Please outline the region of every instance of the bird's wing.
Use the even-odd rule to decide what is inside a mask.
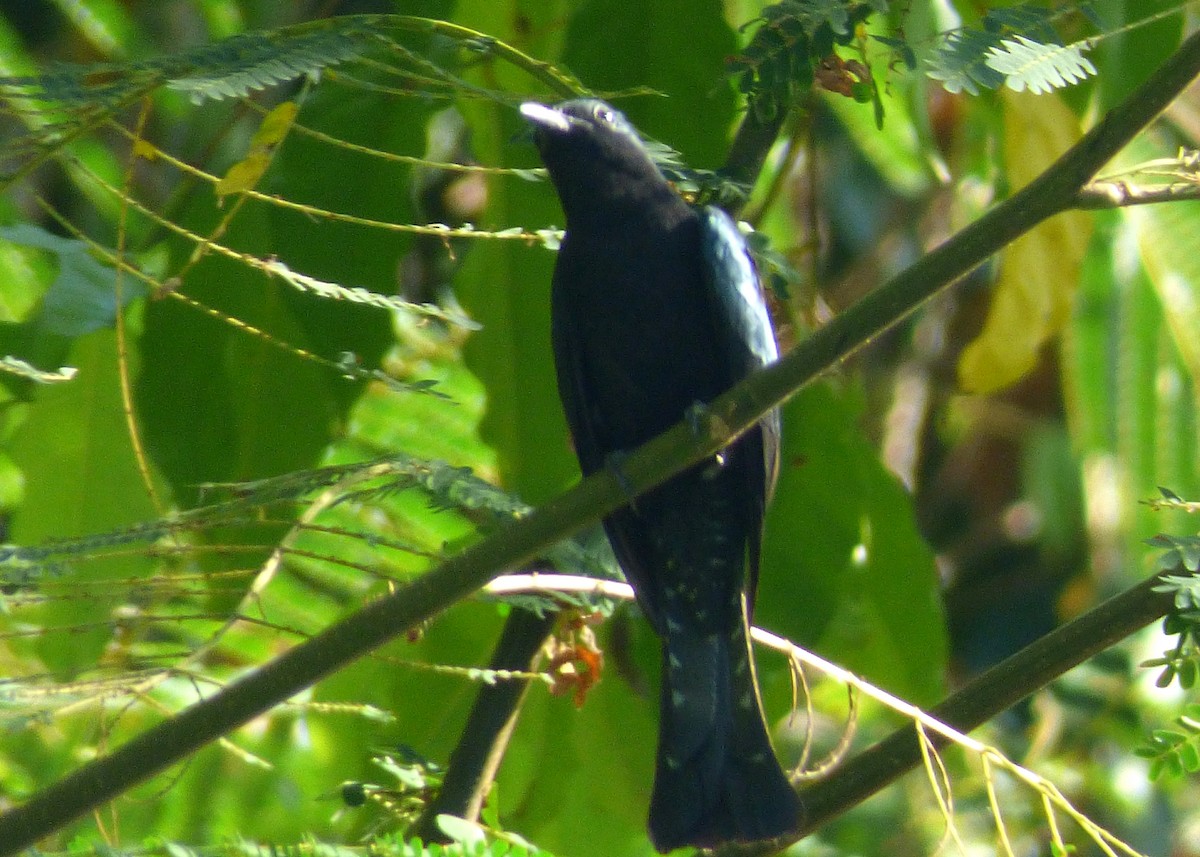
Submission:
[[[582,472],[586,476],[603,466],[604,452],[596,436],[595,415],[587,412],[589,383],[587,369],[583,364],[584,350],[579,332],[575,329],[576,317],[562,302],[568,299],[564,293],[551,303],[551,336],[559,395]]]
[[[714,321],[715,345],[722,353],[732,380],[736,381],[778,359],[778,352],[768,311],[746,241],[729,215],[714,205],[700,211],[705,284]],[[766,505],[773,491],[778,469],[780,424],[778,411],[771,411],[740,440],[730,455],[739,460],[745,474],[746,497],[755,505],[749,512],[752,522],[747,573],[748,602],[752,607],[757,581],[760,544],[754,531],[761,527]]]
[[[767,308],[760,288],[757,274],[744,238],[728,214],[713,205],[701,210],[702,238],[706,284],[715,300],[714,310],[727,322],[719,327],[719,333],[729,340],[720,344],[732,360],[744,361],[744,365],[730,366],[738,377],[776,360],[778,355]]]
[[[556,300],[552,301],[551,324],[552,341],[560,397],[582,473],[586,476],[608,465],[606,458],[613,451],[599,440],[598,433],[604,433],[604,414],[593,408],[589,411],[589,392],[594,389],[580,332],[576,327],[578,316],[564,303],[571,298],[566,290],[561,290]],[[605,527],[611,546],[625,575],[634,585],[642,609],[659,634],[666,633],[653,585],[652,565],[657,554],[650,531],[644,521],[628,507],[606,516]]]

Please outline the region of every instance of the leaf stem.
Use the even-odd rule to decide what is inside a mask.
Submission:
[[[50,833],[179,762],[192,753],[474,592],[503,569],[515,567],[629,501],[628,485],[639,494],[725,446],[768,411],[978,265],[1009,242],[1048,217],[1073,205],[1084,184],[1200,73],[1200,34],[1196,33],[1119,106],[1036,180],[812,335],[784,359],[743,382],[712,404],[707,436],[697,437],[693,427],[682,423],[633,452],[626,461],[624,485],[605,469],[390,595],[376,601],[226,687],[35,794],[29,801],[0,815],[0,857],[16,854]],[[811,789],[806,792],[811,820],[833,817],[833,808],[861,799],[854,767],[824,783],[828,798]],[[982,695],[962,699],[959,724],[993,715],[997,702]],[[1057,644],[1089,653],[1096,641],[1073,636]],[[764,154],[772,139],[761,126],[752,135]]]

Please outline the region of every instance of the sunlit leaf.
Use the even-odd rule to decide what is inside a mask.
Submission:
[[[965,349],[958,367],[959,381],[967,391],[979,393],[993,392],[1017,381],[1035,365],[1040,349],[1067,323],[1092,225],[1089,215],[1077,212],[1057,215],[1010,244],[1001,255],[989,315],[979,336]],[[1066,105],[1056,98],[1006,93],[1004,153],[1009,179],[1014,189],[1024,185],[1048,166],[1080,136],[1078,122]]]

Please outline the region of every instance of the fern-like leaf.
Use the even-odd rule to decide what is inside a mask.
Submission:
[[[827,25],[836,34],[846,34],[850,24],[849,4],[840,0],[786,0],[764,10],[763,17],[767,22],[778,22],[785,19],[790,19],[801,26],[805,32],[812,33],[820,26]]]
[[[299,33],[247,33],[220,41],[174,59],[167,75],[167,87],[188,93],[194,102],[244,96],[250,92],[305,75],[315,74],[323,69],[358,57],[373,40],[368,40],[355,20],[349,26],[328,28]]]
[[[1017,92],[1027,88],[1033,93],[1043,93],[1074,84],[1096,73],[1095,67],[1082,53],[1087,43],[1076,43],[1071,45],[1041,44],[1018,34],[1014,39],[1003,39],[999,47],[991,47],[986,54],[986,65],[1005,76],[1006,85]]]
[[[981,28],[962,28],[945,33],[942,40],[925,59],[928,77],[941,81],[947,90],[956,93],[964,90],[975,96],[982,89],[997,89],[1004,84],[1017,91],[1047,92],[1079,82],[1096,73],[1094,66],[1083,54],[1093,44],[1087,40],[1063,44],[1064,39],[1056,29],[1056,22],[1068,14],[1080,13],[1099,28],[1089,1],[1050,9],[1029,3],[989,11],[983,18]]]
[[[503,92],[483,89],[459,79],[451,69],[401,43],[406,36],[425,43],[432,33],[475,55],[495,57],[520,68],[564,97],[585,94],[576,81],[506,44],[459,25],[420,17],[382,14],[341,16],[273,30],[244,33],[181,53],[132,62],[85,65],[61,64],[42,75],[0,77],[0,102],[5,102],[31,131],[0,144],[0,183],[18,181],[74,140],[96,129],[124,108],[161,88],[187,93],[193,102],[233,98],[304,76],[314,77],[340,65],[372,55],[387,58],[386,66],[416,94],[446,97],[458,91],[500,100],[512,97]]]
[[[784,0],[765,7],[759,19],[761,25],[743,52],[730,60],[729,67],[741,90],[747,94],[751,108],[764,121],[768,121],[810,89],[816,79],[815,70],[835,55],[837,46],[848,46],[854,41],[856,28],[874,13],[886,13],[889,7],[888,0],[857,2],[853,0]],[[822,87],[841,92],[839,88],[822,83]]]
[[[1190,703],[1176,720],[1177,729],[1155,729],[1144,744],[1135,751],[1138,756],[1150,761],[1150,778],[1155,781],[1161,777],[1176,778],[1200,772],[1200,705]]]
[[[122,103],[161,84],[189,94],[193,101],[236,97],[355,58],[375,42],[357,18],[350,17],[274,31],[244,33],[185,52],[134,63],[82,65],[62,64],[46,75],[0,78],[0,94],[15,99],[55,102],[67,107]]]
[[[976,30],[960,30],[950,33],[926,60],[928,77],[941,81],[944,88],[951,93],[965,91],[972,95],[978,95],[980,89],[995,89],[1004,83],[1005,75],[987,64],[987,53],[997,44],[994,34]]]
[[[992,9],[984,16],[983,23],[984,29],[996,33],[1014,33],[1027,34],[1037,40],[1044,42],[1058,42],[1058,36],[1052,24],[1058,13],[1054,10],[1028,4],[1021,4],[1007,9]]]

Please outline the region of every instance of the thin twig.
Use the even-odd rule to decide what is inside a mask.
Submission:
[[[592,523],[693,463],[716,453],[772,409],[1012,241],[1050,216],[1071,207],[1086,183],[1200,73],[1200,33],[1191,36],[1155,73],[1036,180],[822,328],[781,361],[753,376],[713,402],[704,434],[687,420],[628,455],[622,480],[605,469],[443,563],[414,582],[371,604],[214,694],[134,738],[107,756],[93,760],[0,816],[0,856],[16,854],[58,828],[182,760],[195,751],[474,592],[501,571],[534,559],[546,548]],[[862,800],[875,760],[847,775],[857,758],[839,771],[839,776],[804,791],[810,826]],[[989,716],[995,701],[983,693],[978,700],[958,700],[964,721]],[[1059,642],[1087,655],[1095,641],[1073,639]]]

